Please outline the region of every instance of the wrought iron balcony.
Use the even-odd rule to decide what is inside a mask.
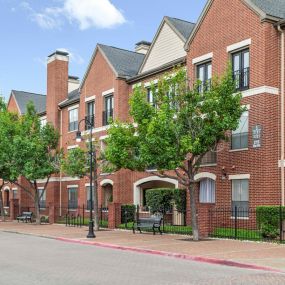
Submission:
[[[241,70],[234,71],[233,74],[234,81],[236,82],[236,89],[237,91],[241,91],[249,89],[250,71],[249,67]]]
[[[113,117],[113,109],[109,109],[111,110],[103,111],[102,116],[103,117],[102,120],[102,125],[104,126],[109,125],[110,118],[112,121]]]

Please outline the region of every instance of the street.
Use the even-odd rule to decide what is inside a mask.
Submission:
[[[68,243],[50,239],[18,234],[1,232],[0,235],[0,284],[3,285],[40,285],[44,284],[55,285],[67,284],[71,285],[88,284],[92,285],[101,284],[134,284],[138,285],[143,284],[196,284],[194,285],[205,284],[217,285],[224,284],[230,285],[243,284],[271,284],[278,285],[285,284],[285,275],[264,272],[251,270],[245,270],[231,267],[201,263],[197,262],[180,260],[171,258],[110,249],[100,248],[92,246]]]

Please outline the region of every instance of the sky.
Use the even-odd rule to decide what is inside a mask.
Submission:
[[[83,77],[96,44],[101,43],[126,49],[134,50],[135,44],[143,39],[151,42],[164,16],[171,16],[192,22],[196,22],[207,0],[146,0],[142,1],[128,0],[7,0],[0,0],[0,92],[7,100],[12,89],[37,93],[46,94],[46,62],[47,56],[57,50],[64,50],[70,53],[69,75]]]

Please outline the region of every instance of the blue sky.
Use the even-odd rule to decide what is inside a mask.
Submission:
[[[175,17],[193,22],[197,20],[207,0],[175,0],[147,0],[141,1],[127,0],[10,0],[0,0],[0,91],[7,99],[12,89],[28,91],[38,93],[46,94],[46,57],[57,49],[66,49],[72,54],[69,69],[69,74],[78,76],[82,78],[96,44],[102,43],[128,49],[133,50],[135,43],[141,40],[147,40],[151,41],[164,15]]]

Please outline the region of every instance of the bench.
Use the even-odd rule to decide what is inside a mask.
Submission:
[[[162,220],[163,220],[162,216],[153,216],[149,218],[140,218],[136,220],[138,221],[134,221],[133,226],[133,232],[135,235],[135,229],[139,230],[141,234],[141,229],[144,228],[152,228],[154,236],[155,234],[155,229],[157,229],[161,235],[162,233],[161,228]]]
[[[17,222],[22,221],[27,223],[29,220],[32,224],[33,213],[31,212],[23,212],[19,217],[18,215],[16,219],[19,221]]]

